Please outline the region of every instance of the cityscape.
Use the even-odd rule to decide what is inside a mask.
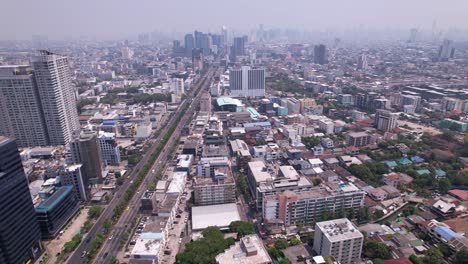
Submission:
[[[53,1],[45,1],[35,16],[43,11],[45,21],[34,21],[34,16],[10,27],[0,37],[0,256],[0,264],[175,264],[468,264],[468,26],[463,24],[468,6],[460,1],[452,6],[452,17],[434,1],[424,2],[425,8],[410,3],[398,14],[401,2],[352,6],[301,2],[303,9],[314,7],[315,18],[291,3],[239,3],[229,11],[210,0],[178,7],[181,13],[172,12],[177,3],[119,3],[131,13],[121,17],[97,16],[92,4],[60,5],[49,10]],[[26,17],[14,3],[1,22],[13,16]],[[76,13],[60,14],[62,21],[49,22],[66,8],[76,8]],[[89,22],[77,23],[76,18],[89,13]],[[147,22],[156,5],[157,22]],[[381,12],[381,21],[371,22],[377,17],[372,8]],[[336,7],[332,20],[323,19]],[[423,15],[423,10],[441,10]],[[273,17],[282,11],[285,17]],[[134,20],[135,26],[123,25]],[[402,15],[401,21],[390,19]],[[412,19],[404,15],[414,12]],[[251,15],[261,9],[257,17]]]

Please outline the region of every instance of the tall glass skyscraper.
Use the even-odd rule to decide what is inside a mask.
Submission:
[[[0,136],[0,224],[0,263],[12,264],[23,263],[33,263],[35,259],[39,256],[41,251],[40,244],[40,239],[41,235],[28,186],[27,179],[25,175],[16,143],[13,139]]]

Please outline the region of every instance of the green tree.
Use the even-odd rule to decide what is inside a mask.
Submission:
[[[405,217],[409,216],[413,214],[415,214],[416,210],[415,206],[409,205],[410,206],[406,206],[402,211],[402,212]]]
[[[290,245],[292,246],[296,246],[302,244],[302,243],[299,239],[295,238],[294,238],[290,241]]]
[[[457,252],[455,256],[454,264],[464,264],[468,263],[468,250],[461,250]]]
[[[449,179],[445,178],[441,178],[438,183],[439,185],[439,189],[440,193],[445,194],[452,188],[452,185]]]
[[[313,181],[314,186],[319,185],[323,182],[322,181],[320,178],[314,178]]]
[[[238,233],[238,236],[241,237],[246,235],[255,233],[255,231],[254,224],[250,222],[238,221],[233,221],[229,226],[231,232],[235,232]]]
[[[373,259],[378,258],[383,259],[387,259],[391,258],[391,252],[389,248],[389,247],[382,243],[372,240],[366,239],[364,243],[363,250],[364,255],[368,257]]]
[[[424,264],[443,264],[445,263],[443,255],[438,248],[429,248],[425,253],[423,259],[422,259]]]
[[[379,219],[385,215],[383,211],[378,209],[374,211],[373,218],[375,219]]]
[[[312,136],[310,137],[302,137],[301,140],[304,145],[306,145],[306,147],[310,149],[320,144],[320,138]]]
[[[270,256],[275,259],[281,258],[283,254],[282,253],[280,250],[275,247],[272,247],[267,250]]]
[[[422,259],[417,256],[413,254],[409,257],[409,258],[412,263],[415,264],[423,264],[423,263]]]
[[[280,239],[275,242],[275,248],[276,248],[280,250],[286,249],[287,248],[289,244],[288,244],[287,240],[284,239]]]
[[[88,218],[93,219],[94,219],[98,218],[104,209],[102,207],[95,205],[94,205],[90,207],[88,211]]]
[[[378,258],[374,259],[372,261],[373,264],[384,264],[384,261],[382,259]]]
[[[291,263],[287,258],[283,258],[277,263],[282,264],[291,264]]]

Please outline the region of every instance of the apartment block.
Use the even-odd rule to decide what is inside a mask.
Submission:
[[[326,256],[331,256],[340,263],[345,264],[358,263],[362,250],[364,237],[353,223],[344,217],[343,219],[338,219],[316,223],[315,227],[314,244],[313,248],[319,255]]]

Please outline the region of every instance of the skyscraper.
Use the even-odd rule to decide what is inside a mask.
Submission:
[[[358,59],[357,68],[363,70],[367,70],[368,68],[367,56],[365,54],[361,54],[363,55],[360,55]]]
[[[449,58],[453,58],[454,56],[455,48],[453,47],[453,43],[451,40],[445,39],[443,43],[440,47],[438,55],[438,61],[448,61]]]
[[[97,132],[93,131],[84,131],[79,134],[75,134],[73,140],[69,143],[71,158],[71,163],[76,164],[83,164],[82,168],[83,183],[86,188],[89,188],[90,180],[93,179],[98,182],[102,182],[102,161],[100,148],[100,144],[98,138]]]
[[[386,110],[378,109],[375,115],[375,124],[377,128],[378,129],[386,132],[391,131],[395,128],[397,127],[398,114]]]
[[[188,57],[192,57],[192,51],[195,47],[194,38],[192,34],[186,34],[184,38],[185,52],[186,56]]]
[[[318,45],[317,44],[314,48],[314,63],[323,65],[324,64],[328,63],[327,56],[326,46],[322,44]]]
[[[49,145],[66,145],[71,139],[73,132],[80,129],[76,104],[75,92],[71,80],[71,76],[67,57],[55,54],[41,49],[38,56],[34,57],[33,62],[38,92],[41,103],[44,116],[45,124],[49,139]]]
[[[237,37],[235,38],[234,39],[233,45],[234,55],[237,56],[245,56],[245,43],[246,38],[244,37]]]
[[[44,146],[49,144],[49,140],[47,134],[37,87],[35,81],[33,72],[31,66],[0,66],[0,134],[17,139],[17,144],[21,147],[25,147]]]
[[[211,41],[209,35],[202,32],[196,31],[195,30],[194,36],[195,34],[195,48],[202,49],[203,53],[205,56],[210,54],[211,50]]]
[[[195,70],[199,70],[203,69],[203,50],[201,49],[195,48],[197,49],[193,49],[192,54],[192,59],[193,69]]]
[[[0,239],[0,263],[34,263],[34,261],[39,255],[41,250],[40,241],[41,234],[39,228],[29,190],[27,178],[24,172],[17,146],[14,140],[6,137],[0,136],[0,197],[3,197],[0,201]]]
[[[230,94],[235,97],[261,97],[265,96],[265,69],[261,68],[252,68],[249,66],[243,66],[239,69],[230,69],[229,73],[230,75]]]

